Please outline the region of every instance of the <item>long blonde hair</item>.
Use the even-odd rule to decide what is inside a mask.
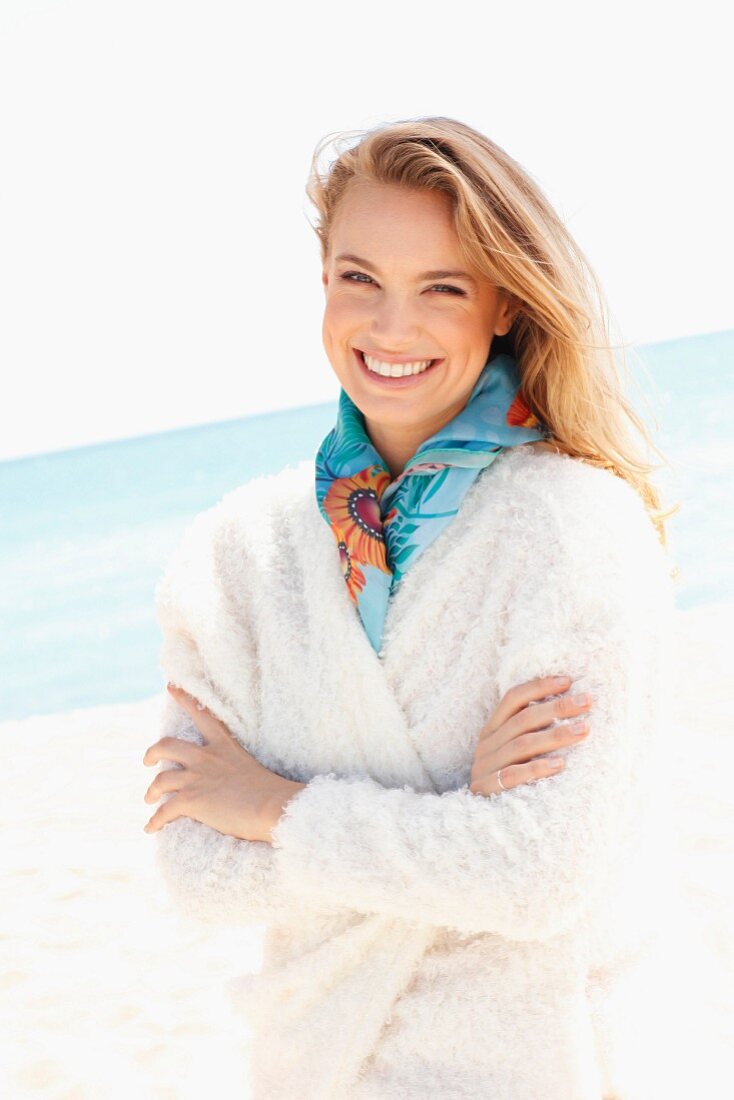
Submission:
[[[450,117],[427,117],[394,122],[374,129],[330,134],[317,143],[305,192],[318,213],[314,229],[320,241],[322,261],[328,257],[331,228],[338,205],[349,183],[356,178],[448,193],[452,201],[454,223],[465,260],[522,303],[509,333],[492,341],[516,357],[527,407],[545,424],[556,449],[606,469],[629,482],[642,498],[663,546],[667,545],[664,522],[681,504],[662,512],[658,490],[648,477],[658,467],[645,460],[638,449],[641,440],[669,465],[625,395],[615,355],[609,336],[609,312],[599,281],[579,246],[532,177],[498,145],[471,127]],[[337,155],[323,172],[319,164],[325,148],[334,141]],[[625,359],[622,370],[630,377]]]

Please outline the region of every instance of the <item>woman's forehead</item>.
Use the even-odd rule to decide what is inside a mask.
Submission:
[[[466,270],[448,196],[432,192],[421,192],[384,184],[360,185],[340,200],[330,232],[330,252],[333,257],[359,257],[379,266],[380,258],[396,254],[410,253],[419,271]]]

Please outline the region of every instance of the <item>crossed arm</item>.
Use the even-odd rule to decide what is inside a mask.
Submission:
[[[570,929],[598,899],[634,844],[639,806],[654,778],[654,763],[665,683],[662,645],[673,603],[661,562],[652,554],[638,558],[616,546],[594,563],[570,542],[559,541],[516,596],[506,628],[509,639],[496,671],[501,694],[514,684],[564,668],[572,677],[571,691],[588,690],[595,700],[586,742],[565,750],[566,766],[559,774],[485,798],[464,788],[439,794],[382,786],[369,777],[315,776],[287,802],[272,831],[272,843],[237,839],[185,817],[172,822],[158,833],[157,863],[169,888],[185,911],[208,922],[267,923],[288,920],[304,905],[385,914],[471,932],[490,932],[516,939],[544,939]],[[190,719],[173,700],[166,702],[164,734],[191,738],[197,735]],[[582,585],[591,595],[579,601],[574,581],[593,568],[595,583]],[[184,687],[196,695],[196,674]],[[190,670],[205,679],[204,668]]]

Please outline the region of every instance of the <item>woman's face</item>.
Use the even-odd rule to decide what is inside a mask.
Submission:
[[[325,350],[340,384],[363,414],[371,441],[396,474],[420,445],[462,410],[489,355],[492,337],[509,332],[518,303],[475,270],[469,271],[461,256],[448,196],[438,192],[418,192],[399,186],[360,181],[350,184],[337,210],[322,278],[326,296],[322,333]],[[369,370],[360,353],[387,365],[431,362],[430,368],[406,378],[384,377]]]

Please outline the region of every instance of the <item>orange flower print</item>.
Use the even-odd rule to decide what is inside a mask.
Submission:
[[[538,420],[528,407],[523,397],[522,390],[518,390],[516,395],[509,408],[506,415],[506,423],[510,426],[531,428],[539,424]]]
[[[343,544],[343,552],[340,545],[340,552],[346,555],[350,568],[354,568],[356,563],[370,565],[386,573],[391,572],[387,564],[385,541],[380,505],[381,497],[390,480],[389,472],[378,466],[370,466],[350,477],[339,478],[334,481],[323,499],[323,506],[335,533]],[[360,575],[363,586],[365,576],[357,569]]]
[[[399,513],[397,507],[393,507],[387,514],[384,518],[383,523],[383,527],[387,526],[389,523],[394,522]]]
[[[331,528],[337,537],[337,545],[340,562],[349,597],[353,603],[357,603],[358,596],[365,588],[365,574],[351,558],[345,541],[338,529]]]

